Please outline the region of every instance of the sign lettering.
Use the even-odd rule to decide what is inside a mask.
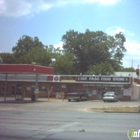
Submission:
[[[90,77],[80,76],[82,77],[78,77],[77,80],[78,81],[82,81],[85,82],[83,81],[90,82],[122,82],[129,83],[129,77]]]

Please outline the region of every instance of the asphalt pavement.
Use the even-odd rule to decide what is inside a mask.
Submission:
[[[26,101],[22,102],[16,102],[11,99],[4,103],[1,98],[0,107],[0,139],[5,140],[119,140],[129,140],[129,135],[126,134],[130,132],[133,127],[135,131],[140,130],[140,113],[114,113],[92,112],[88,111],[88,108],[100,106],[137,106],[138,102],[129,102],[105,103],[101,101],[91,101],[73,102],[69,102],[66,100],[62,101],[61,99],[57,100],[53,99],[48,100],[46,99],[42,99],[37,102],[30,102],[30,99],[26,99]],[[130,138],[135,140],[140,139],[140,137],[135,138]]]

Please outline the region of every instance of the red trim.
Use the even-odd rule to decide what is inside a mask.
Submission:
[[[49,67],[41,66],[37,65],[25,64],[0,64],[0,73],[24,73],[39,74],[54,74],[54,69]]]
[[[47,81],[53,81],[53,76],[47,76]]]

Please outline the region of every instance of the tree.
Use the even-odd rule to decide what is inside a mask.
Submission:
[[[110,50],[111,56],[114,60],[115,60],[119,62],[121,61],[124,55],[123,53],[127,51],[126,50],[124,46],[124,43],[126,40],[123,34],[121,32],[117,34],[116,33],[115,37],[111,36],[108,37],[110,48],[111,52]]]
[[[121,61],[123,57],[124,54],[123,54],[126,50],[124,46],[125,38],[123,34],[121,33],[117,34],[114,36],[109,36],[105,33],[101,31],[91,32],[93,31],[86,30],[86,32],[84,33],[80,33],[76,31],[72,30],[71,30],[67,32],[66,33],[66,34],[62,36],[63,46],[65,52],[68,52],[73,53],[76,59],[75,63],[76,62],[78,62],[78,67],[77,71],[79,72],[80,71],[84,74],[88,69],[90,65],[95,65],[99,64],[103,62],[110,62],[114,70],[119,69],[120,64],[121,66]],[[113,66],[114,64],[115,66],[114,68]]]
[[[125,72],[136,72],[136,70],[132,67],[128,67],[130,68],[122,68],[122,70],[120,71]]]
[[[40,47],[36,47],[34,48],[27,53],[23,59],[23,62],[27,64],[27,63],[30,64],[32,63],[30,62],[35,62],[36,64],[45,66],[49,66],[51,62],[51,57],[49,53],[46,49]]]
[[[73,62],[74,55],[72,53],[66,52],[66,53],[61,49],[59,48],[61,47],[56,48],[52,45],[48,46],[45,46],[45,47],[47,51],[51,57],[51,62],[50,66],[52,66],[54,68],[55,72],[55,74],[62,74],[62,75],[66,74],[70,74],[74,73],[74,66],[73,68],[74,60]]]
[[[111,64],[107,62],[102,62],[102,63],[94,65],[90,65],[89,68],[89,69],[86,73],[86,74],[93,75],[101,75],[99,74],[103,75],[107,75],[114,74],[114,70]]]
[[[16,62],[16,60],[15,56],[11,53],[0,53],[0,57],[2,58],[2,63],[7,64],[12,64]]]
[[[17,60],[17,63],[23,63],[24,57],[29,51],[36,47],[43,48],[44,46],[42,43],[42,41],[41,43],[37,37],[32,38],[26,35],[25,35],[21,37],[18,41],[17,45],[12,48],[13,53],[15,56]]]
[[[71,53],[66,52],[65,54],[61,54],[60,56],[60,54],[55,56],[55,60],[57,61],[53,62],[52,61],[52,66],[53,66],[55,70],[55,74],[59,74],[66,75],[73,73],[74,69],[73,68],[73,60],[72,62],[74,55]]]

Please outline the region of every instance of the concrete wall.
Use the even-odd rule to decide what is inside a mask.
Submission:
[[[139,77],[136,75],[136,72],[115,72],[115,74],[113,75],[118,76],[129,76],[135,78]]]
[[[140,89],[140,85],[133,85],[132,90],[133,90],[131,98],[132,101],[138,101],[139,99]]]

